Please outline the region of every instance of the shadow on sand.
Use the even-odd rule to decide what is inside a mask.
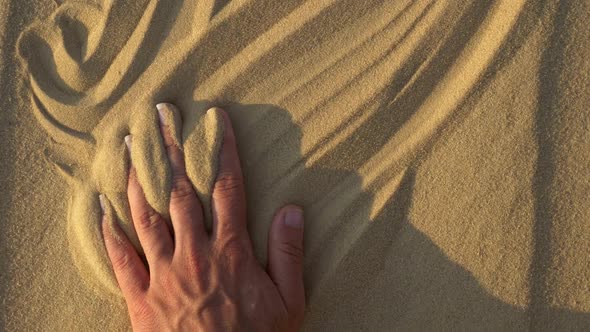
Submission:
[[[305,274],[308,303],[305,330],[329,331],[413,329],[494,330],[523,330],[529,328],[531,319],[527,310],[507,304],[489,294],[471,273],[449,259],[429,237],[413,226],[409,218],[416,173],[411,168],[404,174],[399,186],[376,217],[370,221],[370,212],[374,198],[373,194],[362,189],[360,176],[353,171],[304,166],[306,157],[301,155],[301,132],[287,111],[272,105],[260,105],[220,104],[232,117],[238,142],[263,142],[256,146],[239,145],[240,155],[246,179],[249,214],[249,227],[256,252],[264,262],[266,251],[266,236],[270,220],[275,210],[287,201],[303,205],[306,211]],[[546,312],[559,321],[562,329],[575,330],[590,327],[590,314],[546,308]],[[200,101],[191,106],[198,108],[208,108],[213,103]],[[339,156],[331,156],[332,161]]]

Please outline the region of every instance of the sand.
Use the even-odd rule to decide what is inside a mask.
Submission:
[[[134,134],[133,158],[148,199],[158,211],[166,211],[170,174],[158,132],[155,102],[175,102],[182,111],[183,126],[176,119],[175,134],[186,154],[189,175],[202,201],[208,205],[221,135],[220,119],[205,113],[210,106],[224,106],[234,122],[247,187],[249,227],[258,259],[265,263],[267,231],[274,211],[289,201],[305,208],[305,280],[308,302],[305,331],[476,330],[588,330],[590,326],[590,57],[589,2],[583,1],[504,0],[491,1],[377,0],[274,1],[248,0],[151,1],[79,0],[9,0],[0,5],[0,269],[0,330],[118,331],[130,329],[125,307],[106,257],[99,230],[98,193],[106,193],[123,228],[140,249],[125,200],[126,164],[123,136]]]

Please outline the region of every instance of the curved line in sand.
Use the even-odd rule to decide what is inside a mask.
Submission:
[[[429,95],[381,148],[358,168],[363,180],[363,189],[372,187],[378,180],[389,193],[394,192],[408,168],[398,163],[428,141],[450,116],[476,83],[491,61],[513,25],[525,1],[506,0],[495,3],[492,11],[479,26],[478,30]],[[422,46],[421,42],[444,12],[444,3],[429,2],[422,8],[418,2],[407,5],[411,10],[423,8],[418,18],[406,17],[407,28],[389,48],[373,54],[374,60],[364,67],[354,68],[356,72],[345,73],[348,77],[331,93],[322,96],[306,108],[296,121],[310,125],[325,126],[318,108],[328,106],[343,97],[352,110],[335,129],[324,131],[324,136],[302,150],[305,161],[293,166],[301,168],[312,166],[345,140],[357,134],[357,129],[368,120],[372,112],[365,112],[368,103],[374,100],[380,101],[380,97],[399,72],[411,72],[411,76],[403,77],[394,98],[379,112],[388,112],[401,95],[408,93],[417,81],[429,79],[423,76],[425,69],[435,58],[411,59]],[[39,85],[39,79],[32,74],[31,79],[38,111],[37,118],[53,136],[67,138],[76,137],[85,144],[93,144],[95,140],[86,133],[65,125],[58,115],[64,112],[105,112],[101,108],[122,102],[122,98],[110,100],[117,90],[124,89],[124,81],[134,64],[135,59],[147,38],[146,33],[156,18],[158,10],[166,2],[151,0],[137,26],[96,86],[87,91],[87,95],[78,100],[67,94],[50,96],[47,89]],[[293,35],[338,2],[332,1],[308,1],[284,17],[213,72],[203,83],[211,95],[219,95],[230,81],[237,78],[287,38]],[[160,52],[155,60],[136,77],[127,91],[119,96],[143,96],[157,90],[175,74],[177,69],[182,67],[205,35],[206,29],[197,31],[177,48]],[[282,103],[316,79],[321,79],[327,71],[349,60],[349,55],[371,38],[379,38],[384,30],[396,26],[396,15],[388,21],[376,24],[367,35],[342,50],[342,54],[328,60],[328,67],[310,75],[278,98]],[[231,3],[219,15],[212,19],[209,28],[217,26],[250,3],[244,2],[239,5]],[[380,79],[376,90],[354,94],[354,84],[373,83],[376,76]],[[359,238],[368,227],[368,223],[363,223],[347,235],[352,242]],[[161,72],[170,74],[156,82],[149,80]],[[371,216],[377,215],[383,204],[374,204]],[[118,105],[135,102],[137,98],[128,98]],[[336,258],[329,266],[334,267],[340,262]],[[337,254],[340,259],[346,255],[344,251]],[[195,91],[193,97],[197,99],[199,92]]]
[[[362,176],[362,186],[364,190],[376,189],[380,192],[391,193],[395,194],[408,168],[398,164],[403,158],[412,153],[418,146],[427,142],[453,112],[457,106],[468,94],[471,89],[493,59],[497,51],[506,38],[526,1],[516,1],[508,0],[497,4],[493,9],[492,14],[481,24],[479,29],[463,51],[458,59],[438,85],[435,90],[401,129],[402,136],[395,135],[385,146],[362,166],[359,172]],[[317,283],[322,283],[322,276],[327,276],[338,267],[343,258],[347,256],[347,250],[329,253],[331,257],[329,266],[317,267],[322,271],[315,271]],[[355,243],[369,229],[370,223],[360,223],[351,231],[346,234],[347,238],[346,243]],[[378,215],[390,195],[386,195],[372,205],[370,213],[371,219]],[[462,76],[464,84],[459,86],[460,89],[452,90],[457,85],[450,82],[456,82],[457,78]],[[443,100],[447,103],[434,105],[435,101]],[[440,95],[451,96],[448,100]],[[481,57],[473,57],[474,53]]]
[[[495,4],[492,11],[481,24],[480,28],[443,79],[418,110],[396,136],[368,161],[360,170],[362,174],[367,174],[367,179],[375,178],[377,174],[383,174],[391,167],[391,163],[382,162],[385,160],[399,160],[408,155],[431,137],[450,116],[455,109],[468,95],[471,89],[479,79],[493,59],[508,35],[521,12],[526,0],[505,0]],[[456,84],[460,79],[463,84]],[[393,157],[390,151],[394,151]],[[388,158],[384,158],[387,154]]]

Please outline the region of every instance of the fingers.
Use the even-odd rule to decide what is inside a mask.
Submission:
[[[221,236],[237,236],[245,241],[249,241],[246,228],[246,207],[244,187],[239,157],[237,150],[236,141],[230,119],[226,112],[218,108],[209,111],[217,111],[221,113],[224,123],[224,131],[222,147],[219,156],[219,168],[215,182],[212,197],[213,227],[213,238],[217,238]]]
[[[99,198],[102,211],[102,219],[101,226],[107,253],[112,264],[117,281],[126,299],[130,299],[146,290],[149,285],[149,276],[144,266],[135,249],[117,223],[112,221],[110,213],[107,213],[107,203],[104,196],[100,194]]]
[[[305,302],[303,276],[303,245],[304,223],[302,210],[296,206],[290,205],[281,209],[276,215],[272,223],[268,243],[268,273],[276,285],[290,314],[302,319],[305,308]]]
[[[137,179],[135,168],[131,166],[129,172],[128,186],[127,191],[129,204],[133,221],[140,241],[143,248],[151,271],[154,266],[160,265],[162,260],[170,261],[173,254],[173,243],[170,231],[166,222],[149,204],[146,199],[143,191]],[[125,136],[125,142],[130,153],[133,145],[131,135]]]
[[[186,173],[184,157],[184,153],[180,148],[180,144],[174,136],[170,127],[170,122],[180,117],[179,113],[175,106],[167,103],[162,103],[155,106],[157,107],[160,120],[160,130],[167,153],[171,168],[172,174],[172,186],[170,200],[170,215],[175,234],[176,248],[194,250],[196,245],[203,242],[207,239],[203,221],[202,207],[194,189]]]

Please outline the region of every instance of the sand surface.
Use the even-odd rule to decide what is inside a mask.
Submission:
[[[123,136],[134,134],[134,159],[148,199],[160,212],[166,209],[169,172],[158,135],[155,102],[166,101],[179,104],[185,124],[175,130],[186,152],[190,177],[204,203],[208,203],[221,130],[219,119],[204,114],[211,105],[225,107],[234,121],[247,186],[250,230],[258,258],[265,263],[267,233],[274,210],[291,201],[306,208],[305,277],[308,305],[305,331],[476,330],[589,330],[590,326],[590,42],[589,1],[497,0],[310,0],[306,1],[218,0],[4,0],[0,5],[0,327],[1,331],[116,331],[129,329],[125,308],[108,264],[100,235],[98,193],[106,193],[128,235],[137,243],[125,200],[126,161]]]

